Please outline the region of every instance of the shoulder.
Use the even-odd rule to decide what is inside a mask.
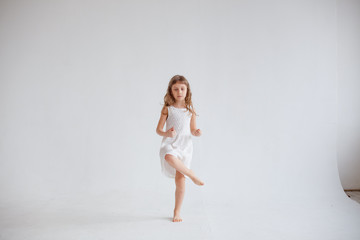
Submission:
[[[168,115],[168,106],[166,106],[164,105],[161,111],[161,114],[164,115]]]

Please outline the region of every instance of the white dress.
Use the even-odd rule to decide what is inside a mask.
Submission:
[[[176,169],[171,166],[165,159],[165,155],[169,154],[173,155],[181,160],[186,167],[190,168],[192,158],[193,148],[192,138],[190,128],[190,122],[192,113],[185,108],[177,108],[173,106],[168,106],[168,117],[166,121],[166,131],[173,127],[175,128],[176,134],[173,138],[169,137],[163,137],[161,144],[159,155],[160,155],[161,169],[162,173],[166,176],[171,178],[175,178],[176,173]],[[189,179],[189,177],[185,175],[185,177]]]

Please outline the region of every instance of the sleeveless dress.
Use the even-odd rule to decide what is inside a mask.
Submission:
[[[176,173],[176,169],[171,166],[165,159],[165,155],[169,154],[173,155],[182,161],[184,165],[190,168],[192,158],[193,148],[192,138],[190,128],[190,121],[193,114],[185,108],[177,108],[173,106],[168,106],[168,117],[166,121],[166,131],[173,127],[175,128],[176,134],[173,138],[169,137],[163,137],[159,153],[160,157],[161,167],[161,172],[166,176],[170,178],[175,178]],[[185,175],[186,178],[189,179],[189,177]]]

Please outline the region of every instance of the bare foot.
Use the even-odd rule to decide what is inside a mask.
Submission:
[[[190,177],[192,181],[196,184],[201,186],[204,185],[204,181],[203,183],[195,174],[194,171],[190,169],[192,176]]]
[[[182,222],[182,218],[180,217],[180,213],[176,211],[174,211],[173,223],[174,222]]]

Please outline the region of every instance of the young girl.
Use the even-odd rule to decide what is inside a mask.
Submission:
[[[185,77],[176,74],[169,82],[167,92],[164,98],[164,103],[156,131],[161,136],[163,136],[159,153],[161,162],[161,170],[164,175],[171,178],[175,178],[176,189],[175,194],[175,204],[173,222],[181,222],[180,211],[181,205],[184,197],[185,189],[185,178],[189,178],[196,184],[201,186],[205,184],[203,183],[190,168],[192,158],[193,146],[191,136],[201,136],[201,130],[196,128],[196,114],[193,108],[191,97],[192,95],[189,84]],[[166,121],[166,130],[164,133],[163,128]]]

